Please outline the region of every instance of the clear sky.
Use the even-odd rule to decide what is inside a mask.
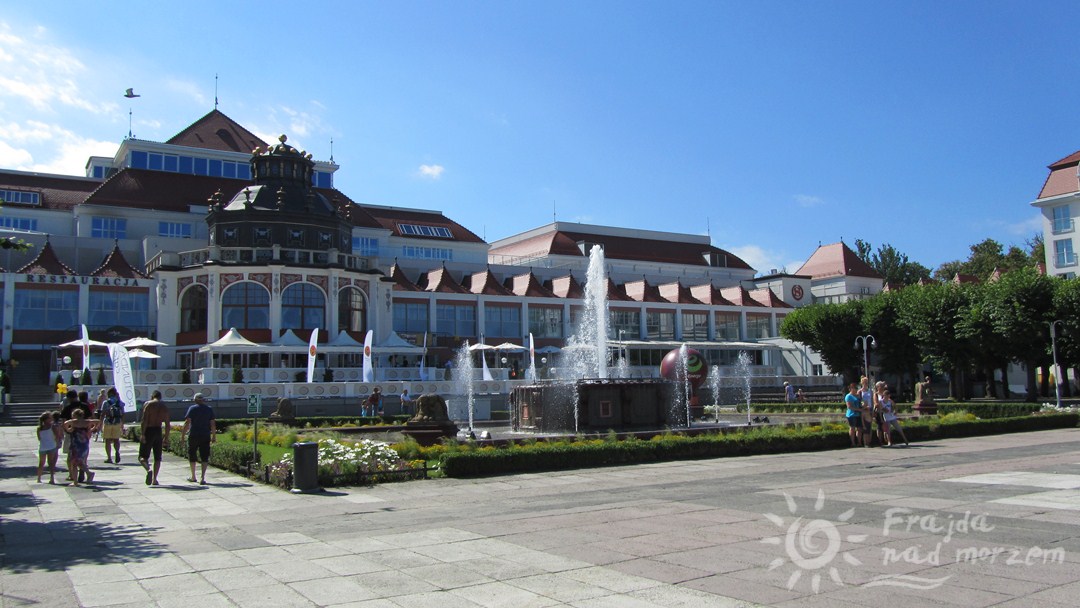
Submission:
[[[0,168],[81,174],[89,154],[112,154],[130,129],[140,139],[164,141],[214,108],[216,73],[220,110],[269,141],[281,133],[322,161],[332,158],[341,165],[334,184],[357,202],[438,209],[491,242],[553,221],[569,221],[710,235],[714,244],[740,255],[760,272],[797,269],[821,242],[889,243],[931,269],[946,261],[966,258],[971,245],[987,238],[1019,246],[1041,229],[1033,201],[1047,175],[1047,165],[1080,149],[1080,58],[1077,48],[1076,2],[926,1],[661,1],[223,2],[8,2],[0,16]],[[143,96],[129,101],[121,95],[128,86]]]

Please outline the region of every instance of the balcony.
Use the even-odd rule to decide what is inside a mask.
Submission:
[[[1057,253],[1055,257],[1055,266],[1058,268],[1063,268],[1077,266],[1077,257],[1076,253],[1070,252]]]
[[[1059,234],[1070,233],[1074,231],[1074,218],[1055,218],[1052,222],[1052,233],[1056,235]]]

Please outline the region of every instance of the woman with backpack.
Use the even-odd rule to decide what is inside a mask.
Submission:
[[[119,400],[116,388],[109,388],[106,399],[100,408],[100,419],[103,425],[101,433],[104,440],[107,459],[108,463],[120,463],[120,438],[123,432],[124,404]],[[112,457],[115,452],[115,459]]]

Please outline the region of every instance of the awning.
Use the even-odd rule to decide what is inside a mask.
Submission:
[[[243,337],[235,328],[231,328],[223,337],[216,341],[199,348],[199,352],[224,353],[250,353],[265,352],[269,350],[266,346],[252,342]]]

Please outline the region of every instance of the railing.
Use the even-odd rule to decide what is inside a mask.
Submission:
[[[147,263],[147,270],[152,271],[163,265],[175,264],[181,267],[197,266],[212,260],[234,263],[259,263],[282,262],[288,264],[313,265],[340,265],[346,268],[356,270],[365,270],[371,267],[370,259],[366,257],[338,252],[334,250],[313,250],[280,248],[219,247],[194,250],[171,254],[164,252],[158,254]]]
[[[1059,268],[1075,266],[1077,265],[1077,253],[1067,252],[1065,253],[1060,253],[1056,254],[1056,267]]]
[[[1059,234],[1071,232],[1074,230],[1074,218],[1055,218],[1052,223],[1052,234]]]

